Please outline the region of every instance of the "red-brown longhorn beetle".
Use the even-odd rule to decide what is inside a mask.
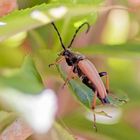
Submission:
[[[78,76],[85,85],[92,89],[95,94],[92,104],[92,109],[95,109],[96,103],[96,97],[98,97],[100,101],[104,104],[108,104],[110,103],[108,99],[107,98],[107,94],[109,91],[109,81],[108,77],[107,72],[102,72],[98,73],[97,70],[93,64],[83,55],[78,53],[72,52],[69,48],[71,47],[74,40],[76,36],[76,35],[81,28],[85,25],[87,25],[87,29],[86,33],[89,31],[90,27],[89,23],[88,22],[84,22],[84,23],[80,25],[78,29],[76,30],[70,43],[68,47],[66,48],[63,43],[62,40],[62,39],[58,30],[54,23],[52,23],[53,26],[57,33],[60,40],[61,45],[64,50],[60,53],[60,56],[64,56],[58,60],[53,64],[48,65],[50,66],[58,63],[62,60],[65,59],[67,64],[71,67],[71,69],[70,73],[66,79],[64,85],[70,80],[72,72],[78,75]],[[106,87],[105,87],[101,78],[99,78],[103,76],[106,76]]]

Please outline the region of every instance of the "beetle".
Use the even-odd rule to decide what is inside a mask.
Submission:
[[[96,100],[97,96],[98,98],[102,103],[103,104],[110,104],[110,103],[107,97],[107,93],[109,93],[109,80],[107,72],[100,72],[99,74],[96,68],[93,63],[92,63],[83,55],[79,53],[71,51],[70,48],[79,30],[85,25],[87,25],[87,28],[86,33],[88,33],[90,26],[88,22],[85,22],[79,26],[76,30],[70,43],[67,48],[64,45],[62,39],[58,30],[55,24],[52,21],[51,25],[52,24],[59,38],[63,50],[59,55],[60,59],[59,59],[54,63],[49,65],[49,67],[53,65],[57,64],[64,59],[65,59],[66,62],[69,67],[70,65],[70,71],[67,77],[63,86],[64,87],[68,82],[72,76],[72,72],[78,75],[78,76],[84,84],[90,88],[95,94],[92,103],[91,108],[94,110],[96,106]],[[106,76],[106,88],[101,78],[102,76]],[[94,123],[93,125],[97,132],[96,122],[96,118],[94,113]],[[111,116],[110,116],[103,111],[100,111],[103,113],[107,116],[111,118]]]
[[[85,25],[87,25],[87,28],[86,33],[88,33],[90,26],[88,22],[85,22],[79,26],[76,30],[70,43],[67,48],[64,45],[62,39],[58,30],[55,24],[52,21],[51,25],[52,24],[54,28],[58,35],[61,45],[63,49],[63,51],[58,55],[63,57],[57,60],[54,64],[50,64],[49,66],[53,65],[58,63],[64,59],[66,60],[67,65],[71,67],[70,70],[70,72],[68,76],[65,81],[64,86],[67,84],[71,77],[72,73],[72,72],[78,75],[78,76],[84,84],[93,90],[95,94],[95,96],[93,100],[91,108],[94,109],[95,109],[96,103],[96,97],[98,97],[100,101],[104,104],[108,104],[110,103],[107,97],[107,93],[109,93],[109,79],[107,73],[108,72],[100,72],[99,74],[96,68],[92,62],[87,59],[84,55],[81,54],[76,52],[72,52],[70,49],[75,38],[79,30]],[[106,88],[101,78],[102,76],[106,76]]]

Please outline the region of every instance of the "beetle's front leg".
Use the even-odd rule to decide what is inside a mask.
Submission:
[[[58,58],[54,63],[47,65],[50,67],[59,63],[63,60],[64,60],[65,57],[61,56],[62,57],[58,57]]]
[[[66,79],[62,87],[63,89],[65,86],[69,81],[72,77],[73,73],[74,66],[71,66],[70,70]]]
[[[106,90],[108,94],[109,92],[109,77],[107,72],[101,72],[99,73],[100,77],[105,76],[107,77],[105,77],[106,79]]]

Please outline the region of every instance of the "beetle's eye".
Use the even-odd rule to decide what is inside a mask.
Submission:
[[[64,50],[63,55],[68,56],[69,54],[66,50],[65,52]]]
[[[63,55],[66,55],[66,52],[64,50]]]

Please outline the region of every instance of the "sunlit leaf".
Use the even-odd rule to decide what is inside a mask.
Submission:
[[[94,3],[90,4],[77,5],[73,4],[66,4],[66,3],[62,5],[63,4],[44,4],[38,5],[34,7],[25,9],[23,10],[18,10],[2,18],[0,18],[0,22],[5,24],[1,25],[3,26],[0,26],[0,41],[7,39],[7,38],[20,32],[27,31],[28,31],[37,27],[39,27],[43,25],[48,24],[59,19],[63,19],[67,17],[67,15],[69,15],[69,19],[75,17],[80,16],[84,16],[102,11],[108,10],[112,8],[113,7],[97,7],[99,6]],[[43,16],[41,16],[48,20],[41,21],[35,19],[32,15],[32,14],[37,11],[41,12]],[[61,9],[65,9],[65,12]],[[58,11],[59,13],[59,14],[57,13]]]
[[[97,123],[106,124],[110,125],[115,124],[119,122],[122,116],[122,112],[121,108],[112,106],[110,105],[99,105],[101,106],[97,106],[95,110],[96,114],[96,121]],[[87,112],[87,113],[86,115],[89,120],[94,121],[94,119],[93,112]]]

